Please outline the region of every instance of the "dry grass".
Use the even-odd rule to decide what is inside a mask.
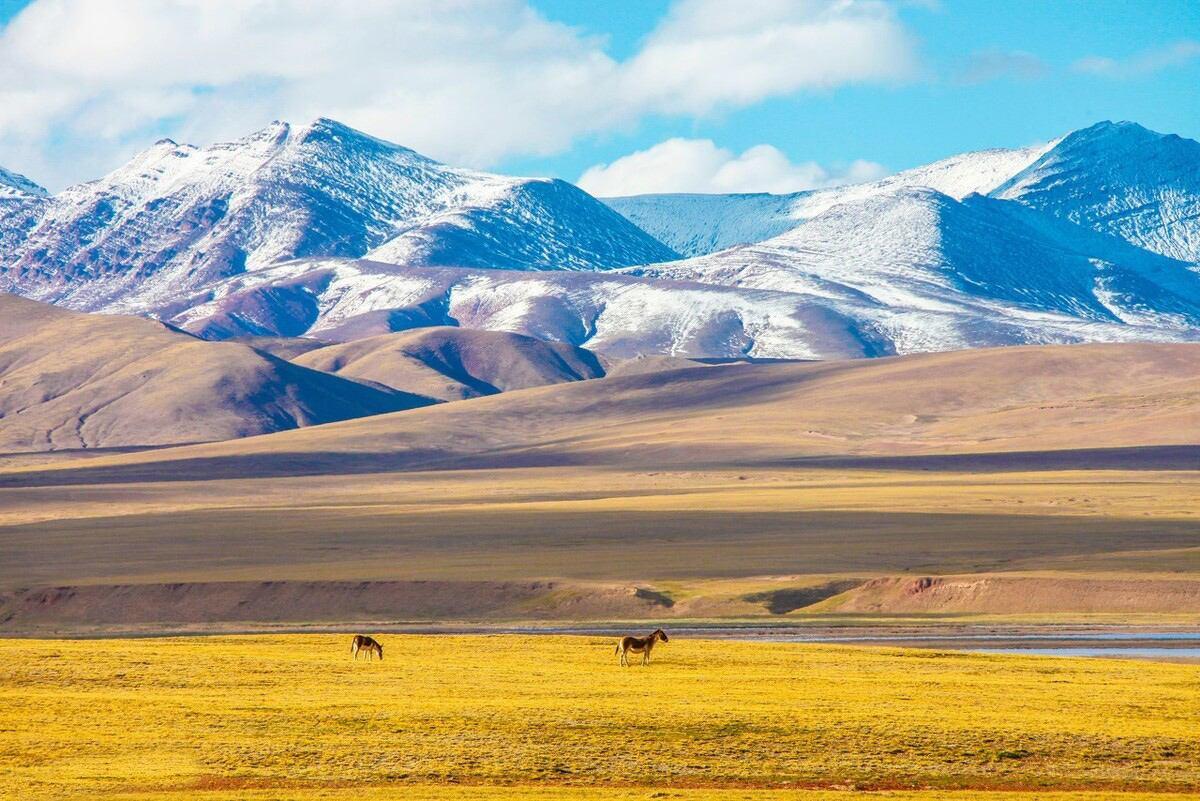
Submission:
[[[1183,791],[1200,783],[1200,667],[1188,665],[684,640],[662,645],[651,668],[617,668],[611,640],[576,637],[387,637],[384,663],[350,662],[347,636],[272,636],[108,641],[0,641],[0,796],[30,798],[349,798],[365,785],[378,798],[532,798],[552,789],[559,798],[675,797],[701,799],[793,797],[796,788],[1012,790],[1005,799],[1044,797],[1047,790],[1087,790],[1104,799],[1125,791]],[[991,795],[970,793],[943,797],[981,799]]]
[[[876,575],[904,571],[955,573],[1020,569],[1194,572],[1200,564],[1195,538],[1200,474],[1168,471],[1061,471],[1042,473],[946,473],[779,469],[627,471],[577,468],[393,473],[362,475],[0,488],[0,587],[136,581],[439,579],[506,580],[552,577],[626,581],[735,577],[787,573]]]

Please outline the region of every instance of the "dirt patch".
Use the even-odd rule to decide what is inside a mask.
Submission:
[[[666,595],[641,587],[578,584],[550,581],[511,582],[457,581],[272,581],[264,582],[193,582],[150,584],[64,586],[20,590],[0,595],[0,631],[19,631],[28,628],[119,625],[216,623],[240,621],[267,623],[377,621],[417,621],[584,618],[605,616],[634,618],[655,616],[674,604]]]
[[[901,612],[1010,614],[1021,613],[1181,613],[1200,612],[1200,580],[1147,578],[1141,579],[1004,576],[975,576],[941,577],[926,576],[918,578],[877,578],[821,604],[813,611],[854,613]]]

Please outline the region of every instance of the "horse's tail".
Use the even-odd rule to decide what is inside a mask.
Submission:
[[[614,655],[619,654],[619,653],[621,649],[621,643],[622,642],[618,641],[615,648],[614,653]]]

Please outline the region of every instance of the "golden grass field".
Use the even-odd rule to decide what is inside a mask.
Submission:
[[[0,640],[0,798],[514,799],[661,798],[709,799],[842,798],[853,788],[921,798],[1030,799],[1061,791],[1064,798],[1162,797],[1200,788],[1200,665],[681,639],[659,646],[651,667],[618,668],[611,639],[561,636],[386,636],[384,662],[350,661],[348,636],[280,635],[273,636],[118,640]]]

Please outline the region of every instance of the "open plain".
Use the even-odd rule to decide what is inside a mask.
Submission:
[[[556,636],[384,636],[384,661],[350,660],[349,636],[276,636],[119,640],[0,640],[0,765],[0,795],[16,798],[531,798],[811,799],[845,797],[846,790],[940,790],[951,799],[1030,799],[1070,790],[1063,798],[1120,798],[1192,792],[1200,783],[1200,666],[675,638],[655,649],[651,666],[618,667],[611,638]]]

